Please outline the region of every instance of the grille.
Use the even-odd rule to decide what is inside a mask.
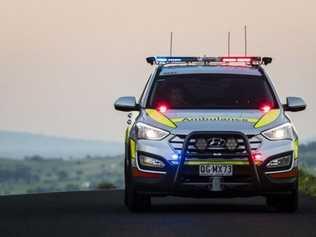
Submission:
[[[206,135],[204,136],[200,135],[192,138],[188,141],[188,145],[186,153],[186,159],[208,159],[212,158],[229,159],[248,159],[248,153],[246,149],[246,143],[245,139],[241,136],[235,135],[229,135]],[[172,148],[177,152],[181,152],[183,148],[183,144],[186,137],[186,135],[177,135],[170,139],[169,142]],[[247,135],[250,148],[252,151],[257,150],[260,146],[262,141],[254,135]],[[227,139],[231,139],[232,137],[237,143],[234,149],[228,149],[227,144],[226,146]],[[207,143],[204,149],[198,149],[197,144],[197,139],[204,139]],[[214,146],[211,141],[216,141],[216,145]]]

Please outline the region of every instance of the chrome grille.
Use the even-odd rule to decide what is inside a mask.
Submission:
[[[247,138],[248,136],[248,140],[251,150],[255,151],[256,149],[257,151],[258,147],[259,149],[262,143],[262,141],[258,136],[254,135],[248,135]]]
[[[248,159],[248,153],[246,149],[246,141],[241,137],[236,136],[236,140],[238,145],[233,151],[228,150],[227,147],[223,146],[213,147],[208,145],[206,149],[202,151],[198,150],[195,145],[197,137],[191,138],[188,143],[187,152],[187,159],[193,159],[197,158],[200,159],[204,157],[208,159],[213,157],[214,158],[231,158]],[[170,145],[176,152],[180,153],[183,149],[183,145],[186,135],[176,135],[169,140]],[[253,135],[247,135],[250,148],[253,151],[259,148],[262,142],[257,136]],[[230,136],[225,135],[225,139]],[[208,136],[211,137],[213,136]],[[215,136],[218,137],[220,136]]]

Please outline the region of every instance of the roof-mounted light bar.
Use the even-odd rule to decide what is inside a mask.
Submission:
[[[199,62],[199,57],[185,57],[167,56],[153,56],[155,57],[150,57],[146,58],[146,60],[149,64],[154,65],[152,64],[160,65],[165,64],[182,63],[188,63]]]
[[[229,63],[230,62],[240,62],[244,63],[259,62],[261,61],[261,58],[259,57],[249,57],[243,56],[241,57],[222,57],[220,58],[221,62]]]
[[[273,62],[271,57],[249,57],[245,56],[227,57],[187,57],[165,56],[156,56],[154,57],[150,57],[146,58],[147,63],[148,63],[152,65],[177,64],[186,63],[194,63],[201,62],[207,64],[212,63],[233,64],[240,64],[253,65],[251,66],[258,65],[267,65]]]
[[[238,56],[236,57],[220,57],[220,61],[224,63],[243,63],[251,65],[267,65],[273,62],[271,57],[260,57],[254,56],[250,57],[244,56]]]

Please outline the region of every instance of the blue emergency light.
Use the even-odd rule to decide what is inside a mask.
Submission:
[[[153,56],[155,57],[150,57],[146,58],[146,60],[149,64],[153,65],[154,64],[159,65],[164,64],[181,63],[190,63],[197,62],[199,61],[199,57],[186,57],[168,56]]]

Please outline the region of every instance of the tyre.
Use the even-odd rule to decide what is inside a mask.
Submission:
[[[298,208],[298,191],[297,189],[293,191],[292,190],[291,194],[283,195],[274,195],[268,196],[266,200],[268,207],[270,207],[277,210],[277,211],[286,212],[295,212]]]
[[[128,209],[133,212],[139,212],[144,211],[150,208],[151,204],[151,197],[148,195],[141,194],[137,193],[135,186],[133,183],[131,172],[131,168],[128,161],[127,162],[125,158],[125,193],[124,202]]]

